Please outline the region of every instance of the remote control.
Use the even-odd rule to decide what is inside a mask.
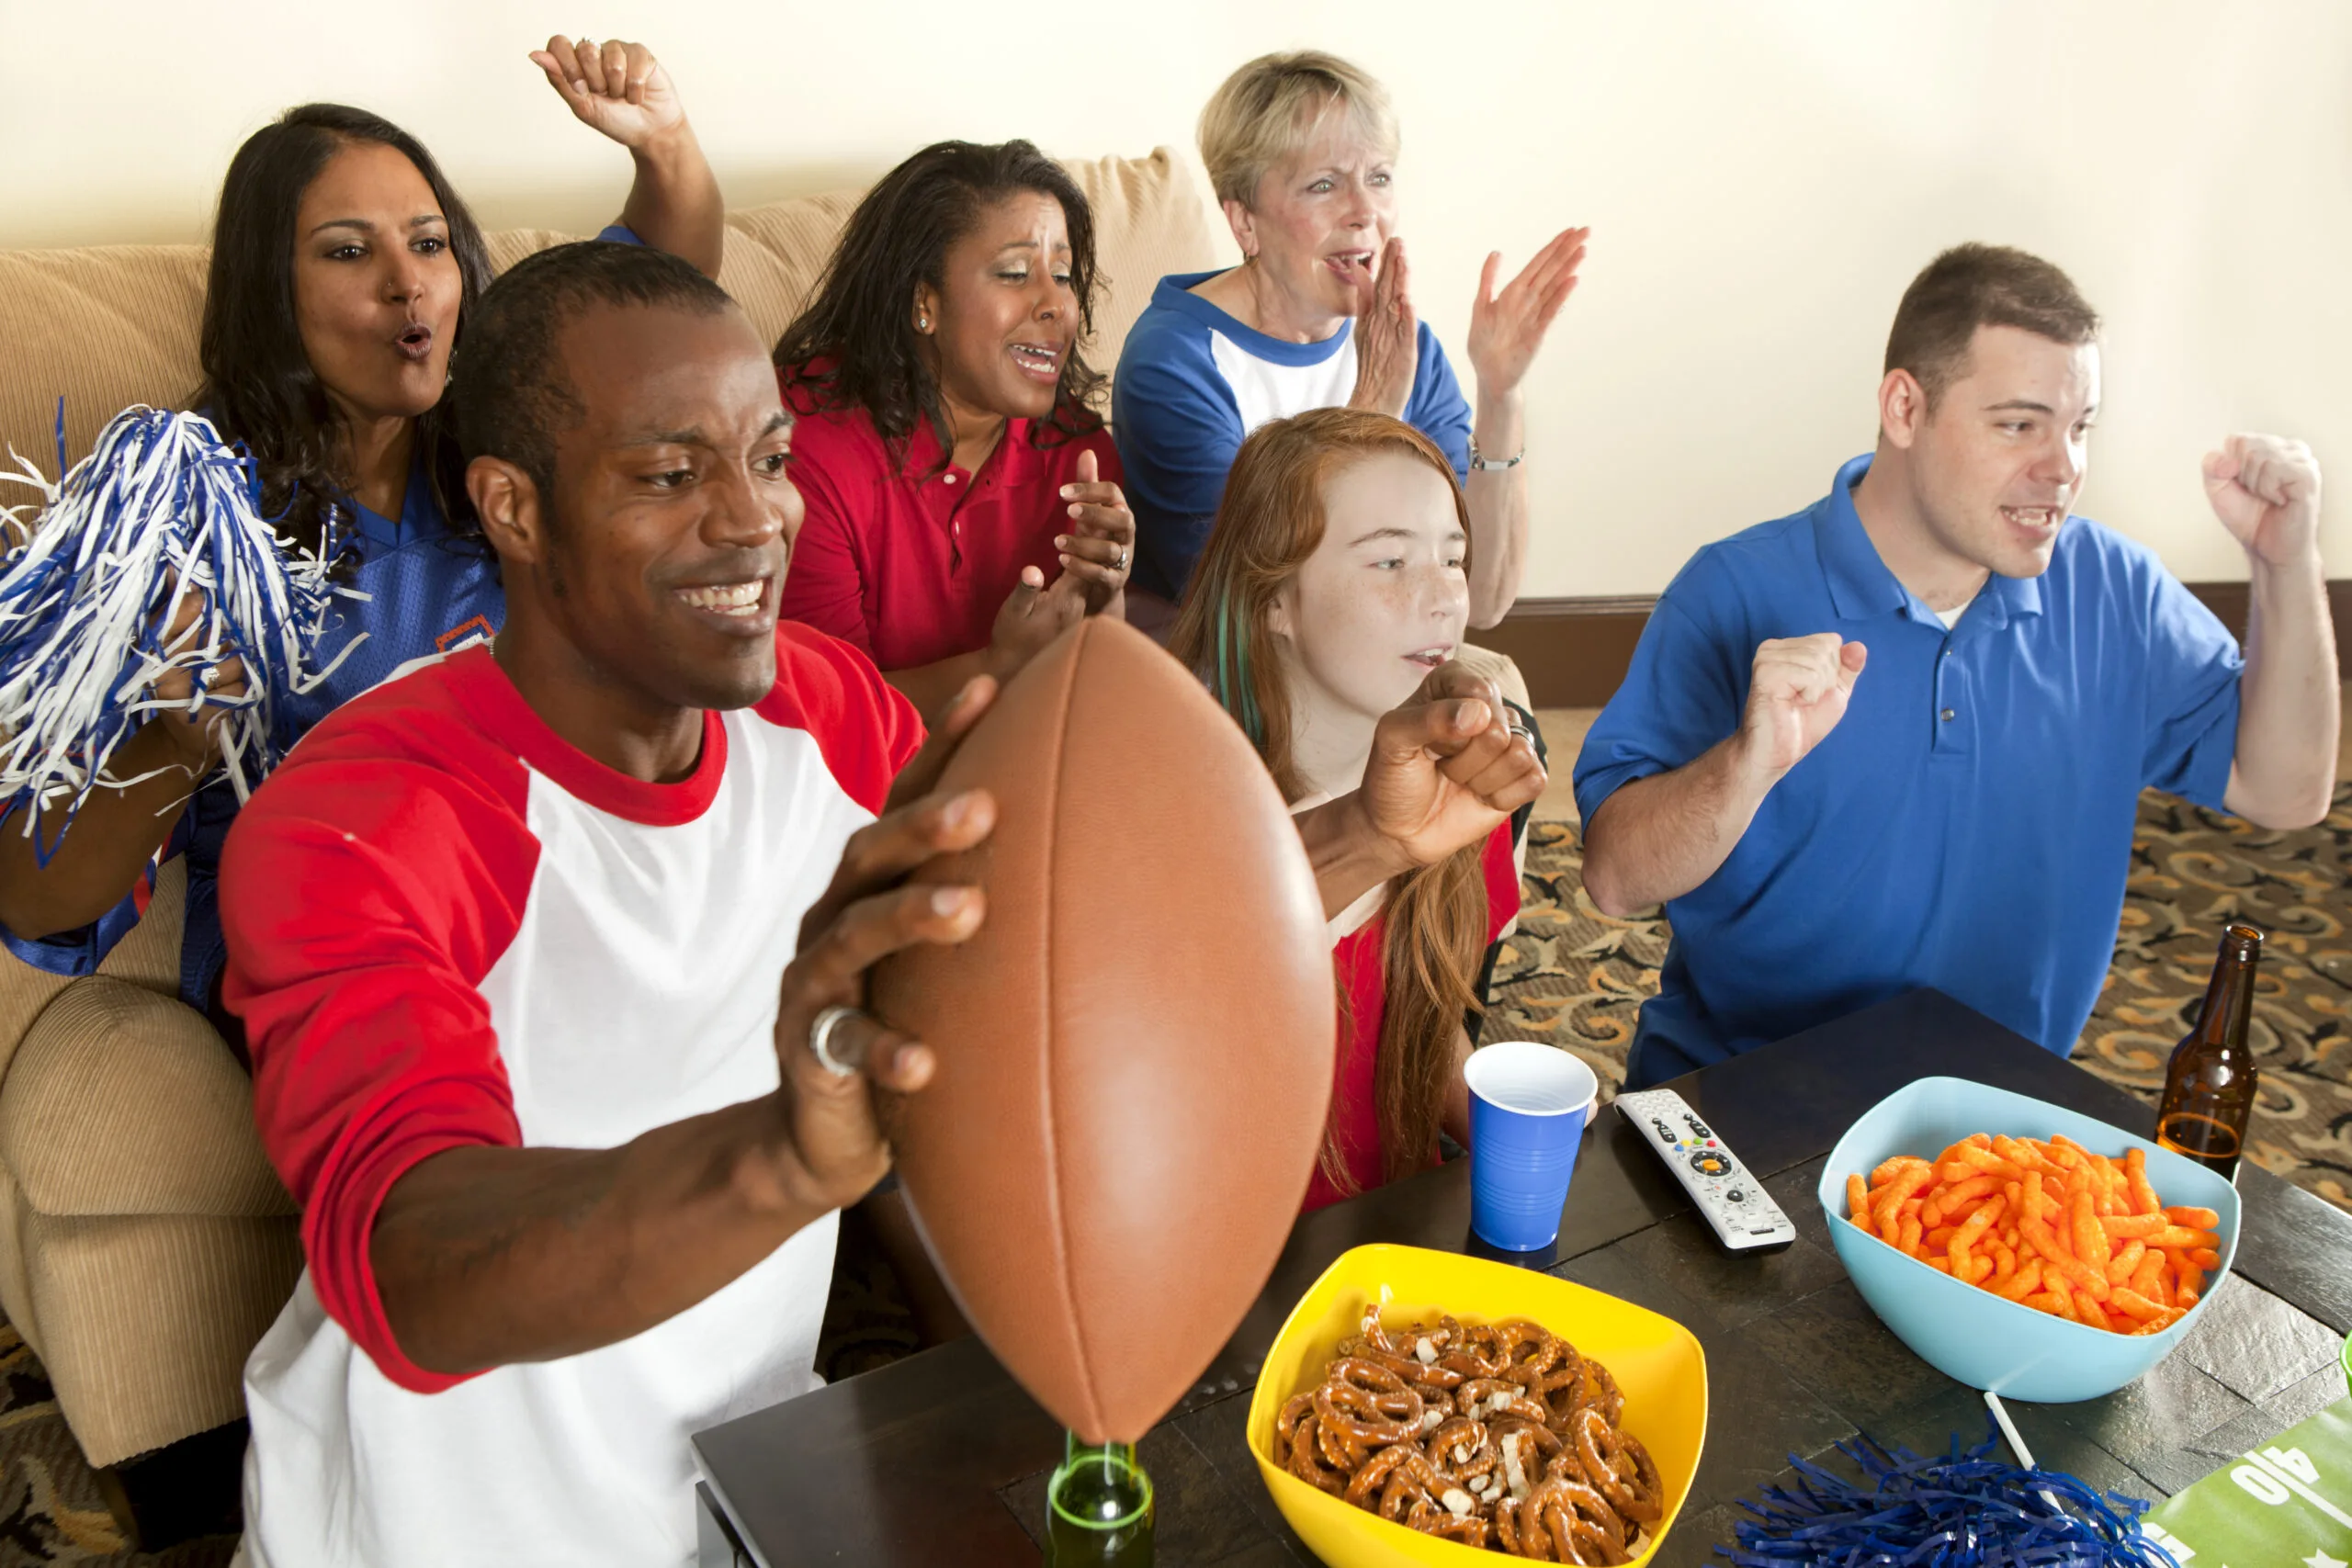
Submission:
[[[1618,1094],[1614,1102],[1654,1149],[1689,1194],[1726,1250],[1742,1253],[1777,1251],[1791,1246],[1796,1237],[1795,1228],[1757,1179],[1676,1092],[1657,1089]]]

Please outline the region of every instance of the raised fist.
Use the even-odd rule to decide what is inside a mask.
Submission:
[[[1844,716],[1853,687],[1865,664],[1868,651],[1860,642],[1846,642],[1835,632],[1800,637],[1767,640],[1758,647],[1754,661],[1750,692],[1741,728],[1750,764],[1777,776],[1791,769],[1824,739]]]

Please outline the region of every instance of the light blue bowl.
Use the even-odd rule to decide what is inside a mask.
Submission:
[[[2194,1327],[2233,1264],[2240,1221],[2240,1198],[2229,1181],[2198,1163],[2095,1119],[2015,1093],[1955,1078],[1920,1079],[1879,1103],[1847,1132],[1829,1156],[1817,1189],[1837,1251],[1860,1292],[1890,1329],[1922,1359],[1962,1383],[2025,1401],[2065,1404],[2097,1398],[2128,1384],[2164,1359]],[[2219,1213],[2221,1269],[2208,1274],[2201,1299],[2183,1318],[2157,1335],[2130,1336],[2091,1328],[2024,1306],[1953,1279],[1887,1245],[1845,1218],[1847,1175],[1870,1172],[1896,1154],[1931,1158],[1949,1145],[1977,1133],[2042,1140],[2061,1133],[2090,1151],[2120,1159],[2131,1147],[2144,1149],[2148,1178],[2165,1205],[2206,1207]]]

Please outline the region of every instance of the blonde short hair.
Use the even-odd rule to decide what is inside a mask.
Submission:
[[[1344,60],[1320,51],[1267,54],[1245,64],[1226,80],[1203,109],[1198,127],[1198,144],[1217,199],[1250,205],[1266,171],[1306,147],[1334,109],[1344,114],[1385,158],[1396,156],[1399,137],[1387,92],[1376,80]]]

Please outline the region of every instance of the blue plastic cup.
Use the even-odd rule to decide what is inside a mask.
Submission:
[[[1464,1070],[1470,1094],[1472,1229],[1480,1239],[1505,1251],[1532,1251],[1555,1242],[1586,1124],[1597,1096],[1598,1081],[1589,1066],[1567,1051],[1534,1042],[1500,1042],[1474,1050]]]

